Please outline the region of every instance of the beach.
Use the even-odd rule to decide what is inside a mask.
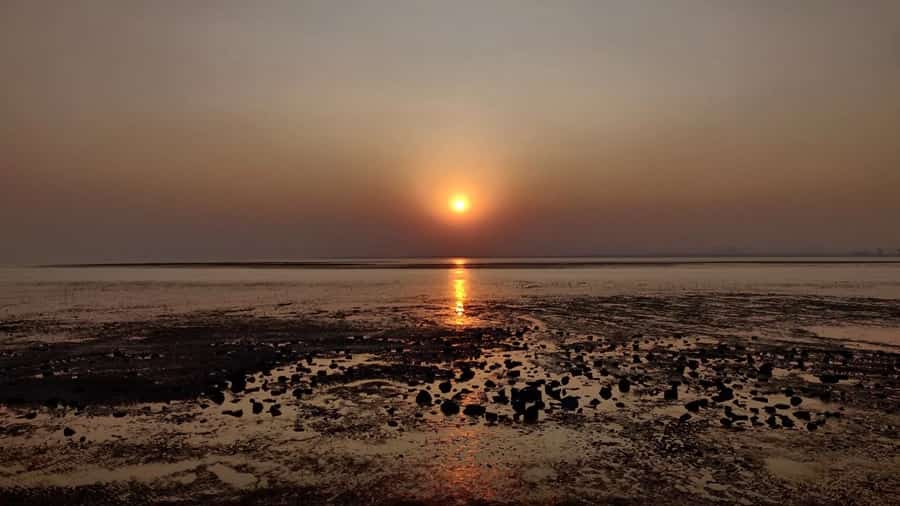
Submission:
[[[900,504],[900,264],[893,259],[813,258],[725,259],[436,259],[38,267],[7,267],[0,270],[0,504],[510,504],[814,504]]]

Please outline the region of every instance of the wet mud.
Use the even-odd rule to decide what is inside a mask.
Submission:
[[[133,317],[94,318],[78,312],[16,315],[0,325],[0,504],[647,504],[900,504],[900,330],[900,304],[891,299],[733,293],[684,293],[634,296],[533,296],[465,304],[423,303],[307,310],[293,302]]]

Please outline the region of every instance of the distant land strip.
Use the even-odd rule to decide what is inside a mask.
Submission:
[[[900,264],[900,258],[883,259],[868,257],[850,258],[807,258],[754,258],[652,259],[590,260],[506,261],[487,261],[469,260],[459,263],[450,261],[420,262],[388,261],[262,261],[247,262],[235,261],[211,262],[139,262],[52,264],[40,265],[41,268],[236,268],[259,269],[443,269],[454,268],[477,269],[530,269],[646,266],[655,267],[714,264],[842,264]]]

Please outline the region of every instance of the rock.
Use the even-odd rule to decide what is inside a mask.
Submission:
[[[830,374],[820,374],[819,377],[820,381],[825,384],[834,384],[838,383],[839,379],[840,378],[836,375]]]
[[[730,418],[724,417],[720,419],[721,426],[722,425],[727,428],[730,428],[732,425],[732,421]]]
[[[465,382],[470,380],[475,377],[475,373],[472,369],[468,368],[464,368],[462,371],[458,380],[460,382]]]
[[[520,398],[525,402],[537,402],[542,400],[542,395],[540,390],[533,386],[529,386],[518,391]],[[517,390],[513,389],[514,393]]]
[[[450,392],[452,388],[452,385],[450,381],[446,381],[441,383],[438,385],[440,391],[445,394]]]
[[[119,410],[117,410],[113,412],[112,416],[115,418],[120,418],[125,417],[127,413],[125,411]]]
[[[442,402],[440,406],[442,413],[447,416],[450,416],[458,414],[460,410],[459,405],[454,401],[449,399]]]
[[[66,437],[70,437],[74,435],[76,433],[75,430],[74,430],[69,427],[65,427],[63,431],[64,436]]]
[[[493,381],[489,379],[484,382],[484,386],[486,389],[489,388],[494,388],[496,387],[496,383]]]
[[[465,406],[463,410],[463,414],[467,416],[476,417],[482,417],[485,413],[485,409],[483,406],[476,404],[471,404]]]
[[[498,417],[497,413],[491,412],[485,412],[485,418],[488,423],[493,423],[497,422],[498,418]]]
[[[219,405],[223,404],[225,400],[225,397],[223,392],[216,390],[209,392],[208,396],[210,400]]]
[[[233,393],[239,393],[244,391],[246,387],[246,377],[242,374],[237,374],[229,379],[230,383],[230,388]]]
[[[810,412],[806,411],[798,410],[793,413],[794,417],[801,420],[805,420],[807,421],[811,420],[811,416]]]
[[[670,401],[674,400],[678,400],[678,393],[677,388],[676,386],[672,386],[672,387],[664,392],[664,399]]]
[[[396,427],[399,425],[397,421],[393,420],[390,420],[386,423],[391,427]]]
[[[432,397],[428,391],[424,390],[420,390],[415,399],[416,403],[421,406],[430,406],[432,403]]]
[[[808,431],[812,432],[818,429],[818,424],[814,422],[810,422],[806,424],[806,427]]]
[[[505,365],[507,369],[513,369],[522,365],[522,362],[509,359],[505,359],[504,361],[504,365]]]
[[[601,388],[599,393],[601,398],[605,400],[609,400],[612,396],[612,391],[611,387],[607,385],[602,387]]]
[[[577,397],[571,396],[567,396],[561,400],[562,407],[564,410],[571,411],[578,409],[579,401]]]
[[[801,398],[797,396],[792,396],[790,399],[790,404],[793,406],[798,406],[803,402],[802,398]]]
[[[725,402],[733,399],[734,397],[733,391],[732,389],[720,384],[719,387],[719,393],[712,398],[713,401],[719,403]]]
[[[692,415],[689,413],[685,413],[679,417],[679,422],[683,423],[686,422],[692,418]]]
[[[227,410],[223,411],[223,414],[235,417],[241,417],[243,416],[243,412],[242,408],[237,410]]]
[[[252,410],[253,414],[260,414],[263,410],[263,404],[255,401],[251,401]]]
[[[525,410],[524,415],[523,414],[525,423],[536,423],[539,418],[539,409],[536,405],[532,405]]]
[[[705,399],[700,399],[688,402],[684,407],[689,411],[695,413],[699,412],[700,408],[706,408],[708,405],[708,400],[704,398]]]
[[[274,417],[276,417],[281,415],[282,413],[278,404],[277,404],[270,406],[269,413]]]
[[[625,393],[629,392],[631,384],[629,380],[626,378],[622,378],[619,380],[618,387],[620,392]]]

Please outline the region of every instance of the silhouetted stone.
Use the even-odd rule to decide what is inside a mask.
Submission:
[[[677,388],[676,386],[672,386],[672,387],[664,392],[664,399],[672,401],[673,400],[677,400],[678,398],[678,393]]]
[[[238,374],[228,379],[230,380],[230,388],[233,393],[239,393],[244,391],[246,387],[246,380],[244,374]]]
[[[460,410],[459,405],[454,401],[449,399],[442,402],[440,406],[443,414],[447,416],[458,414]]]
[[[683,423],[686,422],[692,418],[692,415],[689,413],[685,413],[679,417],[679,422]]]
[[[459,378],[458,381],[463,382],[465,382],[470,380],[475,377],[475,373],[472,369],[468,368],[464,368],[461,373]]]
[[[223,404],[225,400],[225,397],[223,392],[216,390],[209,392],[208,396],[210,400],[219,405]]]
[[[485,412],[485,417],[486,421],[490,423],[494,423],[498,421],[498,417],[497,413],[491,412]]]
[[[618,383],[618,387],[620,392],[625,393],[629,392],[631,384],[630,381],[626,378],[621,378]]]
[[[432,397],[428,391],[424,390],[420,390],[416,397],[416,403],[422,406],[428,406],[432,404]]]
[[[70,437],[74,435],[76,433],[75,430],[74,430],[69,427],[65,427],[63,431],[64,436],[66,437]]]
[[[485,408],[483,406],[475,404],[471,404],[465,406],[463,410],[463,414],[467,416],[478,417],[483,416],[485,412]]]
[[[243,412],[242,408],[237,410],[227,410],[223,411],[223,414],[235,417],[241,417],[243,416]]]
[[[452,390],[452,385],[450,381],[446,381],[441,383],[438,385],[439,390],[443,393],[448,393]]]
[[[253,414],[260,414],[263,410],[263,404],[255,401],[251,401],[252,410]]]
[[[524,419],[525,423],[536,423],[539,418],[539,409],[536,405],[532,405],[525,410],[524,415]]]
[[[798,406],[803,402],[802,398],[801,398],[797,396],[792,396],[790,399],[790,404],[793,406]]]
[[[708,400],[704,398],[705,399],[699,399],[691,401],[684,405],[686,409],[691,412],[696,413],[702,408],[706,408],[708,405]]]
[[[572,411],[577,409],[579,405],[579,401],[577,397],[571,396],[567,396],[561,400],[562,408],[565,410]]]
[[[711,399],[718,403],[726,402],[734,398],[733,390],[723,385],[719,385],[719,393]]]
[[[606,385],[606,386],[601,387],[599,394],[601,398],[605,400],[609,400],[612,396],[612,390],[610,386]]]
[[[796,411],[793,413],[794,417],[798,419],[807,421],[811,420],[811,416],[810,412],[800,410],[802,411]]]
[[[121,410],[117,410],[112,413],[114,418],[121,418],[126,416],[126,412]]]
[[[277,404],[270,406],[269,413],[274,417],[276,417],[281,415],[282,413],[278,404]]]
[[[818,376],[820,377],[819,378],[822,383],[829,384],[837,384],[840,378],[836,375],[832,374],[822,374]]]

